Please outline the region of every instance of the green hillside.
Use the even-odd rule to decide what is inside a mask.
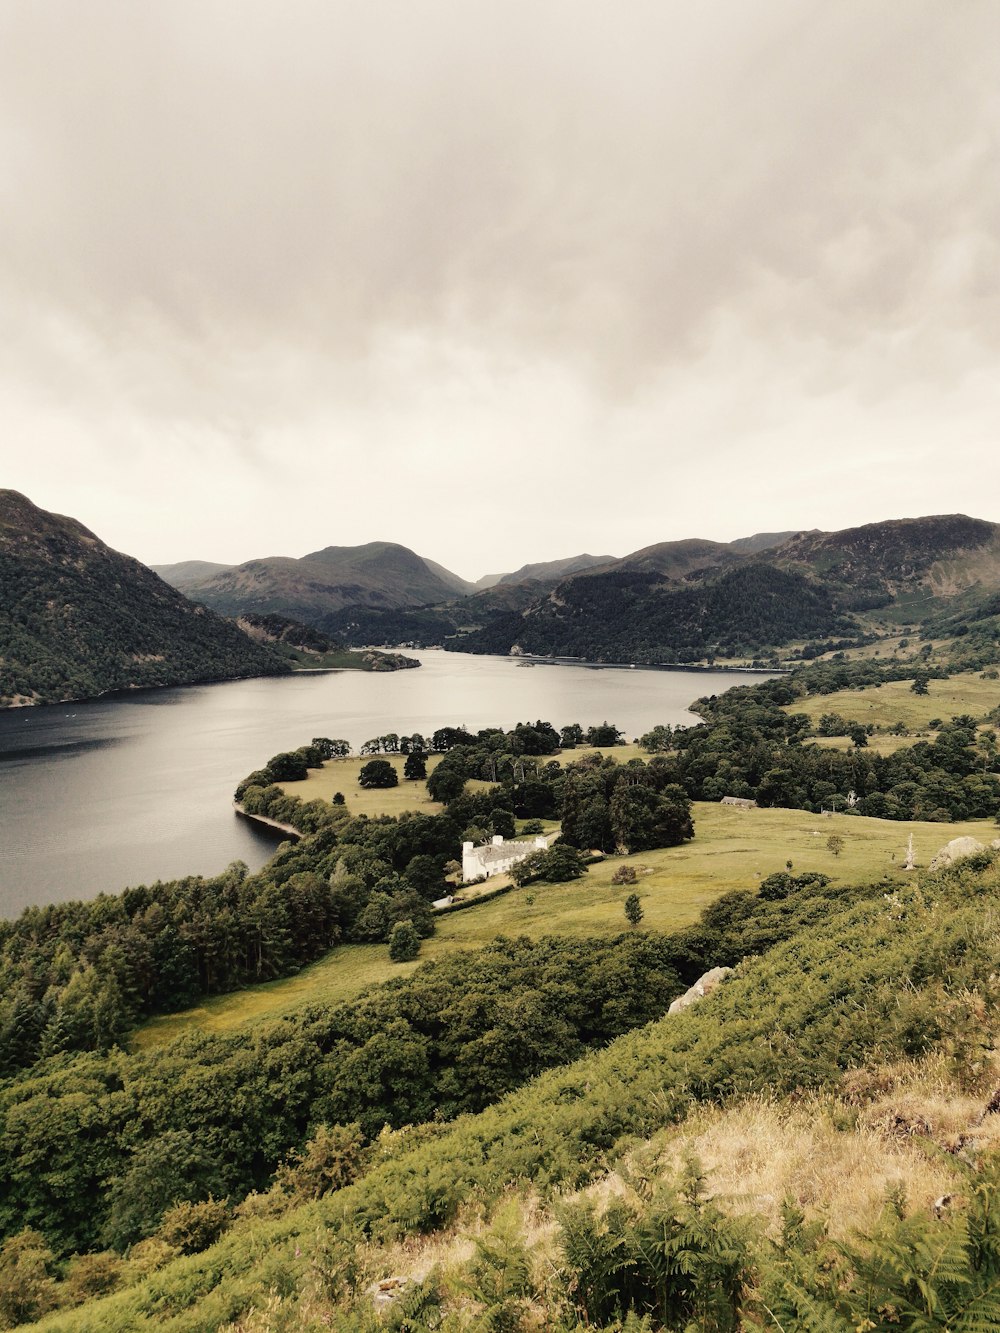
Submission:
[[[121,1289],[89,1301],[80,1271],[71,1264],[64,1281],[40,1238],[22,1243],[21,1289],[39,1312],[66,1303],[37,1326],[49,1330],[278,1330],[334,1328],[611,1328],[627,1316],[654,1329],[988,1329],[1000,1320],[994,1060],[999,869],[982,855],[894,894],[862,889],[761,904],[735,902],[706,922],[706,958],[748,955],[714,995],[680,1015],[663,1018],[536,1080],[474,1116],[380,1136],[367,1148],[349,1134],[314,1128],[310,1147],[231,1221],[217,1207],[174,1217],[165,1236],[117,1266],[108,1258],[102,1280]]]
[[[224,570],[207,579],[184,585],[187,595],[221,613],[234,616],[247,613],[284,615],[331,633],[338,632],[329,617],[343,608],[355,606],[396,609],[452,600],[472,586],[405,547],[389,542],[373,542],[354,547],[328,547],[300,558],[272,557],[257,559]]]
[[[112,550],[76,520],[47,513],[16,492],[0,491],[0,675],[0,706],[85,698],[115,690],[284,673],[291,667],[266,645],[254,643],[234,625],[186,599],[140,563]]]

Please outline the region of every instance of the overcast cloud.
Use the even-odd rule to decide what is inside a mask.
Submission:
[[[999,521],[1000,5],[988,0],[327,0],[0,0],[0,483],[80,519],[114,545],[152,563],[192,558],[234,561],[378,539],[399,540],[468,577],[582,551],[623,553],[658,540],[803,527],[833,528],[908,514],[963,511]]]

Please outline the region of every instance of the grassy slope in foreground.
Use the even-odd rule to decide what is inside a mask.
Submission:
[[[355,1184],[270,1222],[259,1219],[239,1223],[209,1251],[174,1262],[134,1288],[44,1321],[49,1333],[159,1329],[166,1333],[210,1333],[256,1309],[240,1327],[255,1330],[323,1327],[340,1304],[345,1319],[363,1319],[368,1305],[363,1283],[354,1299],[322,1276],[338,1243],[351,1255],[362,1233],[371,1240],[357,1251],[367,1281],[398,1270],[423,1248],[424,1272],[455,1236],[455,1221],[466,1204],[463,1229],[518,1187],[535,1189],[544,1211],[564,1192],[606,1180],[605,1197],[616,1191],[609,1173],[644,1151],[640,1143],[681,1123],[702,1103],[739,1107],[746,1097],[781,1098],[814,1090],[845,1095],[840,1119],[826,1118],[823,1135],[863,1136],[865,1108],[875,1107],[886,1085],[863,1069],[940,1052],[950,1076],[970,1088],[989,1074],[989,1048],[994,1036],[999,872],[966,865],[897,895],[849,896],[762,957],[747,959],[712,997],[686,1013],[658,1021],[569,1066],[551,1072],[484,1112],[432,1130],[422,1143],[401,1135],[383,1145],[383,1154]],[[722,1207],[759,1214],[756,1242],[766,1260],[780,1200],[719,1198]],[[823,1213],[822,1178],[813,1173],[799,1203],[812,1218]],[[736,1195],[756,1160],[752,1142],[744,1150],[745,1169],[730,1172]],[[885,1117],[887,1140],[896,1134],[891,1105]],[[447,1297],[460,1309],[468,1287]],[[656,1156],[647,1152],[647,1169],[657,1174]]]
[[[695,839],[684,846],[609,859],[592,867],[584,880],[562,885],[533,885],[467,910],[439,917],[437,934],[422,945],[420,962],[460,949],[483,946],[501,934],[537,938],[547,934],[582,936],[617,934],[624,928],[623,904],[627,893],[640,893],[645,927],[668,932],[692,924],[706,904],[732,889],[750,889],[791,860],[796,872],[821,871],[840,884],[875,881],[887,876],[901,879],[908,834],[913,831],[917,862],[924,865],[947,839],[969,835],[989,844],[998,830],[986,820],[956,824],[902,823],[840,814],[825,819],[801,810],[766,809],[744,812],[712,803],[694,803]],[[152,1020],[134,1034],[133,1044],[140,1047],[159,1045],[192,1030],[229,1031],[251,1021],[273,1017],[311,1003],[332,1004],[348,1000],[369,986],[411,972],[419,963],[391,964],[384,945],[343,945],[295,976],[223,996],[190,1010]],[[641,871],[636,888],[612,886],[612,873],[624,861]],[[836,857],[825,846],[832,832],[844,839],[843,851]]]

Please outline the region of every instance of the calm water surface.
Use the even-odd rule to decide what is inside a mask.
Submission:
[[[237,781],[279,751],[294,748],[319,735],[347,738],[356,748],[368,738],[389,731],[429,734],[442,725],[466,725],[469,729],[543,719],[555,724],[613,722],[631,738],[659,723],[687,724],[695,720],[686,707],[694,699],[766,676],[553,666],[522,667],[510,659],[429,651],[418,654],[421,669],[384,674],[341,672],[142,692],[107,700],[0,712],[0,916],[13,916],[27,905],[89,897],[130,885],[196,873],[213,874],[237,858],[256,868],[272,853],[274,844],[233,813],[230,799]]]

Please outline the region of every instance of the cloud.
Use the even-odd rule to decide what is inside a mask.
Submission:
[[[38,0],[0,10],[0,333],[11,352],[1,385],[9,429],[44,440],[56,458],[82,448],[113,491],[132,475],[131,503],[156,483],[149,455],[230,483],[233,518],[216,521],[231,551],[245,531],[259,483],[288,457],[399,523],[421,478],[429,500],[483,489],[513,462],[535,476],[521,503],[542,521],[544,489],[594,493],[612,450],[623,488],[639,496],[642,542],[690,533],[652,527],[695,517],[642,505],[643,478],[716,459],[736,468],[715,518],[731,530],[746,514],[745,458],[752,447],[786,463],[811,445],[818,421],[837,421],[848,468],[870,459],[875,436],[906,453],[903,426],[931,436],[960,421],[969,449],[991,437],[998,405],[977,379],[995,362],[1000,338],[1000,175],[995,168],[1000,102],[994,67],[1000,12],[987,0],[948,6],[937,0],[784,0],[628,1],[538,0],[479,6],[464,0],[292,0],[172,0],[169,5]],[[946,478],[931,457],[919,463],[919,493],[927,506]],[[594,546],[577,513],[550,540]],[[815,494],[802,494],[793,526],[815,523]],[[310,530],[319,534],[327,511],[303,501]],[[498,535],[482,562],[510,564]],[[457,529],[431,555],[462,554]],[[191,539],[208,530],[209,496],[192,498],[205,515]],[[838,513],[859,500],[843,485]]]

